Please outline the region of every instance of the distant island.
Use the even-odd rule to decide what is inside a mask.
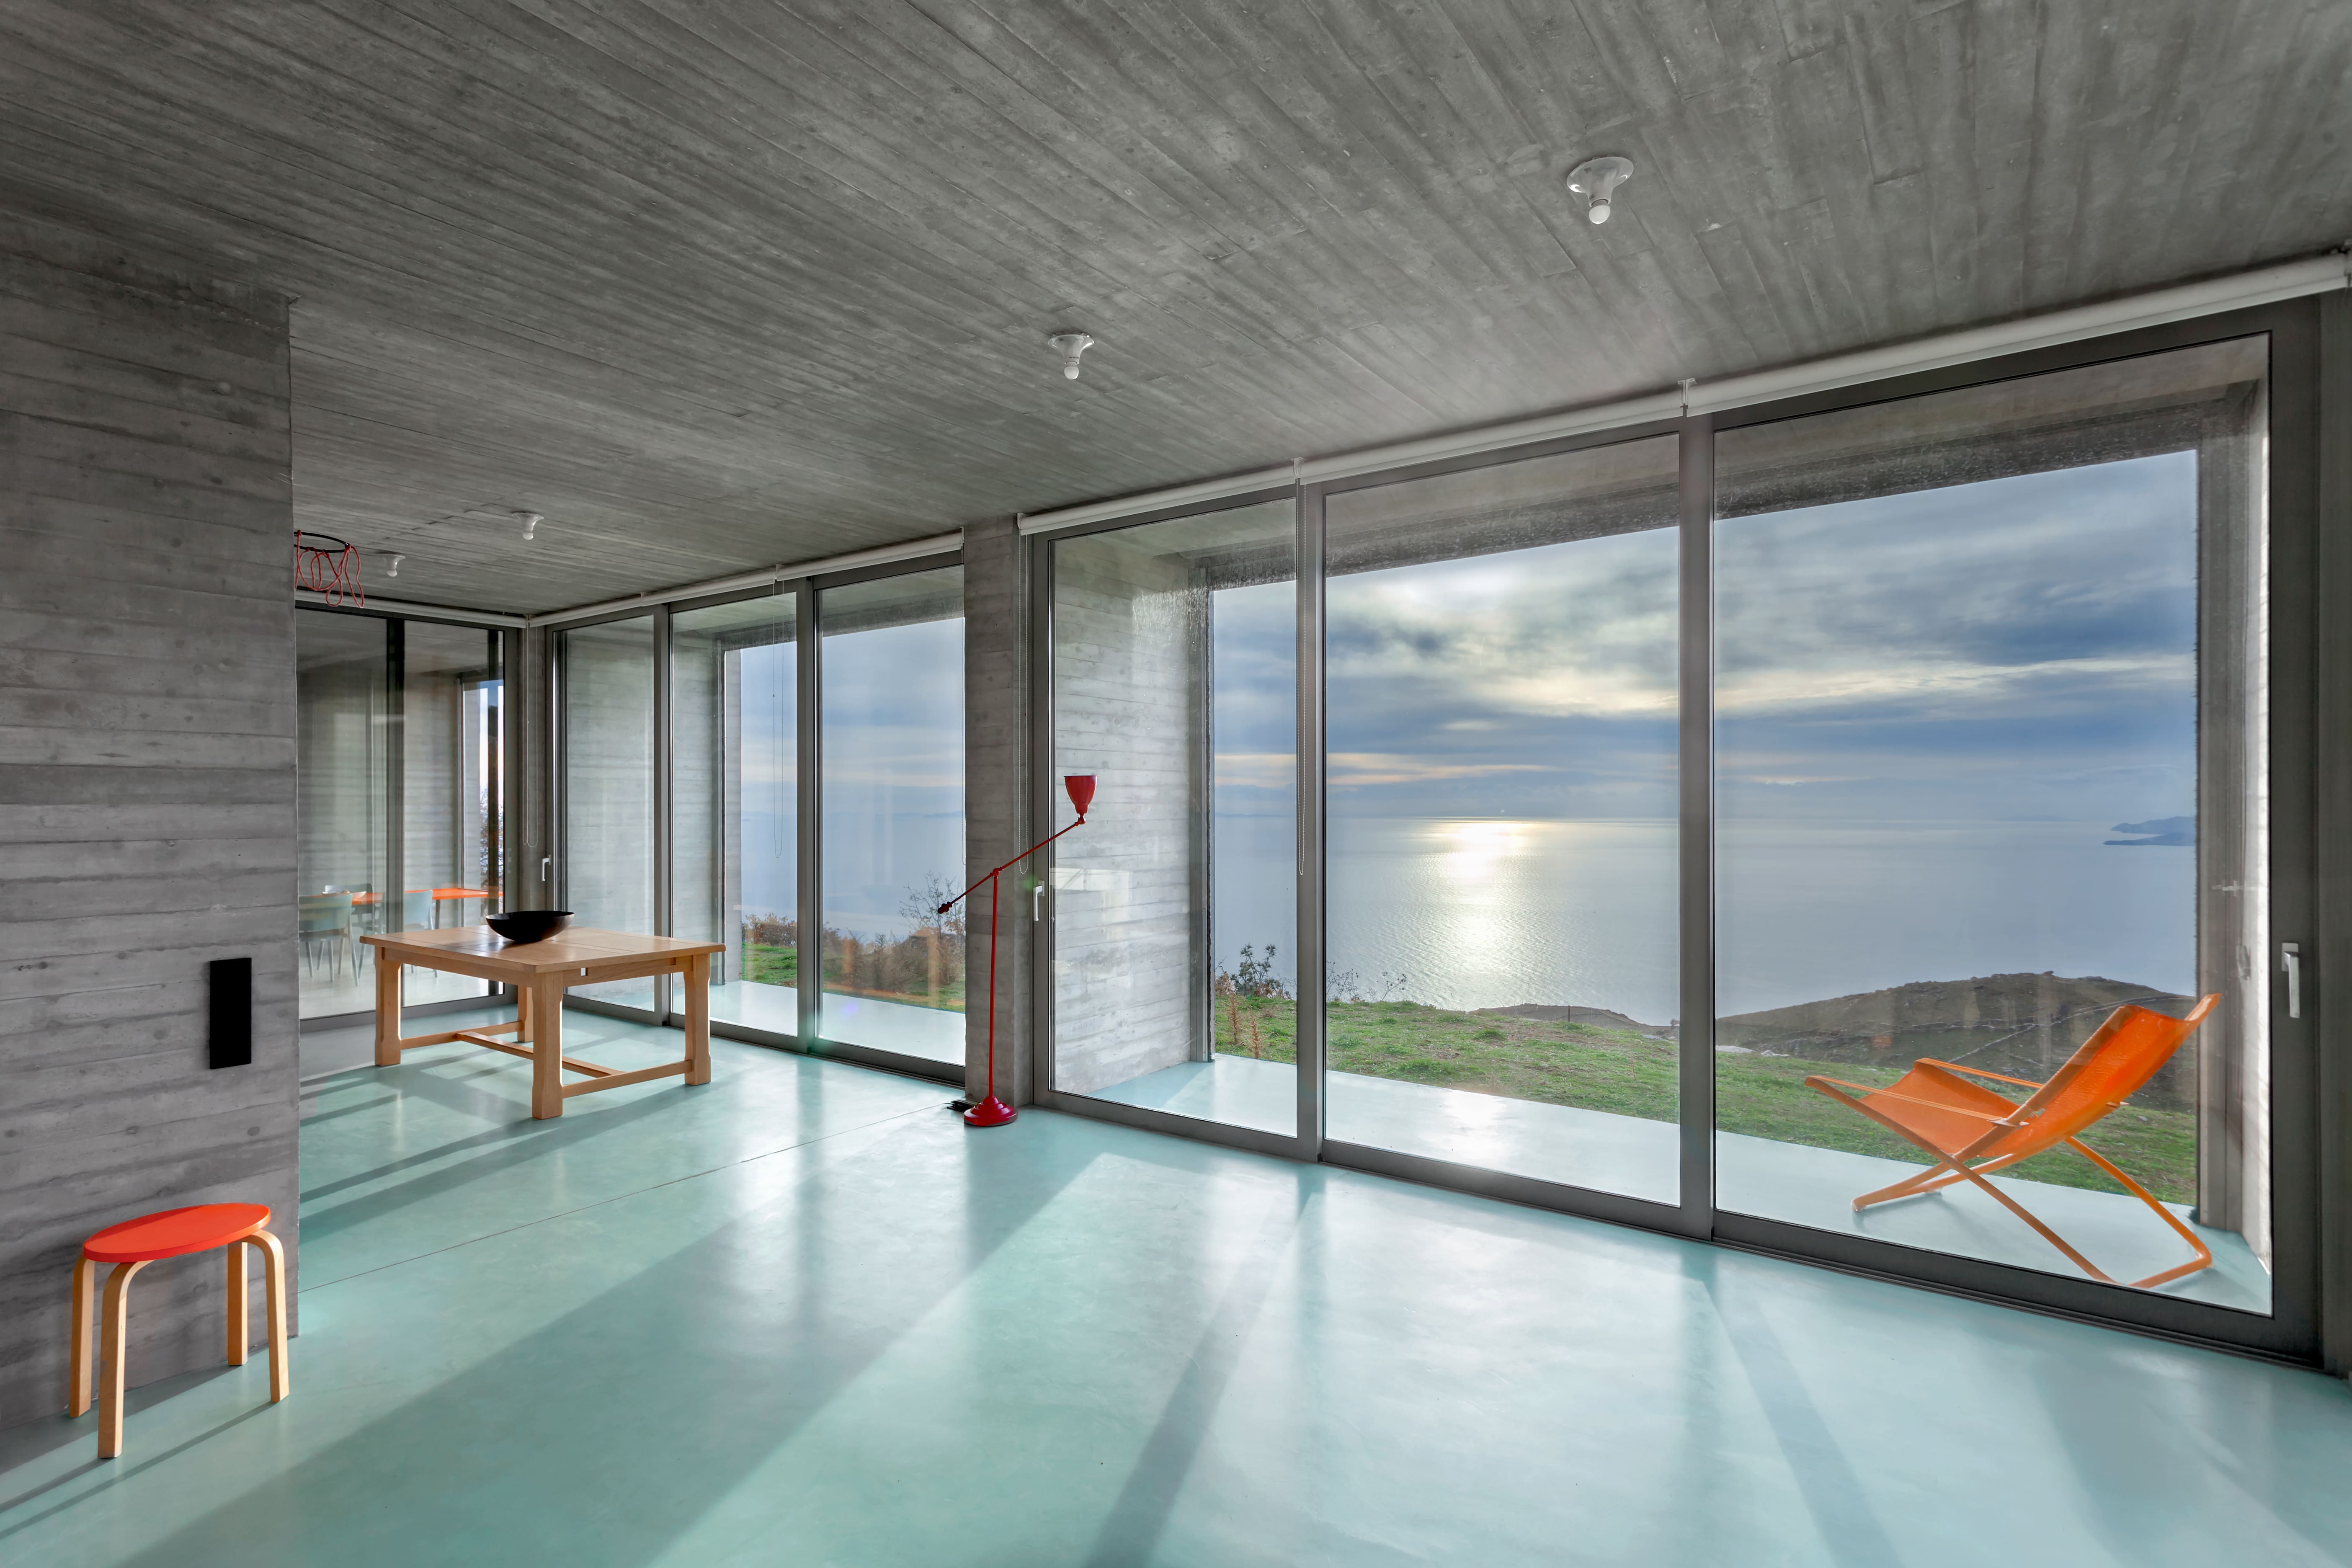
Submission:
[[[2196,819],[2192,816],[2176,816],[2137,823],[2116,824],[2111,829],[2114,833],[2144,836],[2104,841],[2108,846],[2194,847]]]

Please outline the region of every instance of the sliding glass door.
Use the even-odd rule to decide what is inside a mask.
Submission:
[[[1723,432],[1717,444],[1718,1009],[1716,1029],[1717,1202],[1727,1209],[1833,1233],[2082,1278],[2147,1282],[2175,1297],[2267,1313],[2272,1293],[2267,820],[2266,341],[2260,337]],[[2142,1018],[2146,1047],[2119,1033],[2116,1018]],[[2166,1026],[2210,1006],[2192,1033]]]
[[[502,907],[503,688],[498,636],[481,629],[411,622],[404,627],[401,688],[403,774],[401,793],[403,879],[396,930],[476,924]],[[409,1005],[488,995],[492,986],[468,977],[414,967],[404,970],[404,999]]]
[[[1055,774],[1092,774],[1097,785],[1088,822],[1052,847],[1048,875],[1053,939],[1054,1090],[1290,1137],[1297,1124],[1296,890],[1296,510],[1287,499],[1058,542],[1053,552]],[[1056,787],[1057,829],[1075,819]]]
[[[712,1018],[785,1037],[798,1037],[800,935],[797,605],[795,595],[784,592],[677,612],[670,617],[671,868],[673,935],[729,944],[713,968]]]
[[[1664,437],[1342,491],[1325,499],[1327,1136],[1337,1142],[1671,1204],[1678,1199],[1676,838],[1678,467],[1675,437]]]
[[[964,874],[963,624],[961,571],[953,567],[881,578],[819,591],[822,840],[821,1011],[816,1032],[822,1039],[960,1068],[965,1059],[966,905],[943,917],[936,909],[961,889]]]
[[[1041,762],[1099,778],[1094,817],[1053,850],[1041,982],[1051,1105],[2294,1356],[2315,1343],[2314,902],[2315,749],[2314,637],[2315,315],[2297,306],[1657,425],[1625,436],[1325,479],[1168,521],[1102,521],[1038,541]]]
[[[388,623],[380,618],[301,609],[296,612],[298,725],[298,911],[299,1013],[304,1018],[361,1013],[373,1006],[373,951],[358,939],[373,929],[379,898],[390,884],[393,707]]]
[[[562,898],[578,926],[627,932],[657,932],[656,889],[656,628],[653,616],[639,616],[562,630],[556,634],[556,672],[562,776],[561,815],[563,852]],[[657,1013],[664,1004],[655,979],[635,979],[575,988],[572,995]]]
[[[307,1018],[363,1014],[374,1006],[373,950],[361,940],[365,934],[477,923],[501,906],[507,847],[504,647],[500,633],[472,626],[305,607],[297,611],[299,767],[298,922],[301,950],[300,1012]],[[412,1006],[487,996],[484,984],[412,968],[404,974],[404,1000]]]

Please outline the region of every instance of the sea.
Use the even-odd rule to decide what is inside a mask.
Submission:
[[[1723,825],[1717,843],[1717,1013],[1729,1016],[1926,981],[2021,972],[2105,976],[2154,991],[2194,993],[2196,851],[2187,847],[2111,844],[2113,822],[1839,822]],[[1593,1005],[1660,1025],[1679,1015],[1676,826],[1668,820],[1571,821],[1490,818],[1333,818],[1329,826],[1327,928],[1331,973],[1354,994],[1458,1009],[1538,1004]],[[1219,817],[1212,939],[1222,967],[1276,945],[1277,973],[1296,986],[1292,829],[1287,818]]]
[[[1723,824],[1717,846],[1717,1013],[1730,1016],[1926,981],[2024,972],[2111,978],[2155,992],[2192,994],[2195,987],[2195,849],[2187,846],[2116,845],[2114,822],[1846,821]],[[1676,826],[1672,821],[1334,817],[1330,822],[1327,928],[1335,992],[1461,1009],[1533,1004],[1597,1006],[1664,1026],[1680,1014]],[[1220,815],[1216,823],[1211,936],[1219,967],[1238,969],[1244,947],[1297,992],[1294,857],[1290,818]],[[930,867],[949,874],[961,866],[961,821],[925,818],[901,823],[884,853],[848,833],[829,858],[834,921],[873,934],[897,933],[907,892]],[[745,905],[790,908],[789,840],[746,826]]]

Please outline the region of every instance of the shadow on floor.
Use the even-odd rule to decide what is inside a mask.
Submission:
[[[443,1539],[467,1542],[477,1561],[608,1565],[644,1564],[800,1429],[1083,1172],[1085,1162],[990,1184],[989,1200],[965,1215],[937,1211],[924,1234],[891,1237],[898,1266],[877,1279],[868,1237],[832,1235],[825,1199],[851,1167],[901,1158],[895,1140],[840,1165],[818,1168],[784,1197],[666,1256],[648,1259],[625,1282],[131,1558],[145,1568],[234,1560],[404,1563],[414,1521],[432,1517]],[[255,1520],[278,1521],[277,1557],[257,1550]]]

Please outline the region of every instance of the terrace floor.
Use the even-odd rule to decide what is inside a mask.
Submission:
[[[2352,1392],[2320,1375],[1597,1223],[1034,1110],[1000,1131],[962,1128],[940,1085],[720,1040],[710,1086],[655,1081],[576,1100],[557,1122],[528,1120],[528,1064],[453,1044],[310,1083],[293,1397],[268,1405],[265,1359],[160,1382],[136,1394],[122,1459],[95,1459],[95,1419],[46,1418],[0,1433],[0,1559],[50,1568],[506,1563],[723,1565],[1385,1564],[2074,1564],[2343,1563],[2352,1534]],[[677,1055],[675,1033],[583,1015],[567,1020],[592,1058],[625,1066]],[[329,1063],[339,1043],[314,1036],[305,1057]]]
[[[1678,1201],[1679,1127],[1671,1123],[1351,1073],[1333,1072],[1327,1079],[1326,1131],[1332,1139],[1670,1204]],[[2077,1276],[2074,1266],[1988,1195],[1966,1184],[1854,1213],[1850,1200],[1916,1173],[1917,1165],[1727,1132],[1717,1135],[1717,1204],[1737,1212],[2000,1263]],[[1290,1134],[1296,1124],[1296,1074],[1292,1065],[1219,1053],[1211,1061],[1182,1063],[1094,1093],[1097,1098]],[[2143,1205],[2126,1195],[2020,1179],[1990,1178],[2118,1280],[2151,1277],[2193,1256]],[[2166,1293],[2259,1313],[2270,1310],[2269,1273],[2238,1233],[2191,1226],[2215,1255],[2215,1266],[2158,1289]]]
[[[960,1067],[965,1058],[965,1024],[963,1012],[919,1006],[881,999],[827,994],[824,999],[821,1028],[824,1038]],[[798,1034],[797,992],[789,986],[738,981],[712,986],[712,1018],[793,1037]]]

